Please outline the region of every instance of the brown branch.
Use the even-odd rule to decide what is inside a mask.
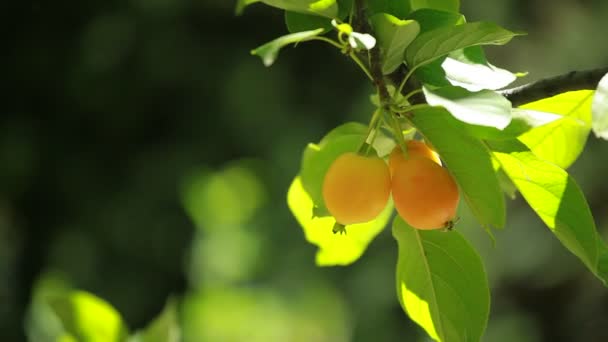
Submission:
[[[500,91],[501,94],[511,101],[514,107],[556,95],[564,92],[589,89],[596,89],[598,84],[602,77],[608,73],[608,67],[598,69],[583,71],[574,71],[561,75],[541,80],[513,88]]]
[[[380,102],[385,107],[390,101],[390,94],[389,94],[381,67],[381,54],[379,46],[377,45],[369,51],[369,56],[370,72],[373,79],[373,82],[378,91]],[[363,0],[355,0],[353,5],[354,9],[353,28],[358,32],[367,33],[375,36],[365,14],[366,9]]]

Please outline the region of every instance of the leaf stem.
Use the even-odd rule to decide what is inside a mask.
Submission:
[[[316,40],[325,42],[341,50],[344,47],[340,43],[333,40],[329,38],[322,36],[315,36],[301,41],[307,41]]]
[[[398,87],[393,95],[394,96],[401,93],[405,85],[409,79],[413,74],[413,73],[416,69],[417,68],[413,68],[409,70],[408,70],[407,74],[406,74]],[[407,94],[410,95],[414,95],[411,93]]]
[[[356,55],[354,51],[351,51],[349,54],[350,56],[353,60],[361,69],[366,75],[369,79],[369,80],[373,82],[374,79],[373,78],[370,72],[366,66],[363,63],[360,58]]]

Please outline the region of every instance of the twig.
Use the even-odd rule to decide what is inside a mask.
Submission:
[[[588,89],[596,89],[601,78],[608,73],[608,67],[584,71],[574,71],[561,75],[541,80],[513,88],[501,91],[499,92],[512,102],[513,106],[518,106],[523,104],[532,102],[559,94],[564,92]]]

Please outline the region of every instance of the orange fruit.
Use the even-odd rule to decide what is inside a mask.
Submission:
[[[326,207],[338,223],[345,225],[367,222],[372,220],[380,214],[387,204],[390,195],[391,185],[390,173],[387,164],[381,159],[377,157],[366,157],[350,152],[338,157],[332,164],[325,175],[322,190],[323,197]]]
[[[411,226],[418,229],[438,229],[450,226],[455,217],[459,199],[459,193],[457,185],[450,173],[431,159],[415,157],[401,160],[396,165],[392,176],[391,187],[393,201],[398,214]]]
[[[438,154],[422,141],[414,140],[410,140],[406,142],[408,153],[408,158],[420,157],[429,159],[433,161],[439,165],[442,165]],[[392,175],[397,164],[405,160],[405,157],[400,147],[396,146],[391,153],[389,157],[389,168]]]

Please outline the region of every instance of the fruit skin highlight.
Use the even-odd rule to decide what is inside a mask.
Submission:
[[[412,227],[423,230],[438,229],[450,227],[456,215],[459,199],[459,192],[458,187],[452,176],[447,170],[430,159],[413,156],[407,159],[400,160],[396,165],[392,176],[391,188],[393,201],[398,214]]]
[[[365,157],[352,152],[348,152],[338,157],[331,165],[325,176],[322,191],[325,206],[338,223],[345,225],[368,222],[378,216],[386,206],[390,196],[391,186],[390,172],[386,163],[378,157]]]
[[[420,157],[429,159],[433,161],[439,165],[442,165],[438,154],[422,141],[414,140],[410,140],[406,142],[408,153],[408,158]],[[391,153],[389,157],[389,168],[392,176],[398,163],[402,162],[406,159],[399,146],[396,146]]]

